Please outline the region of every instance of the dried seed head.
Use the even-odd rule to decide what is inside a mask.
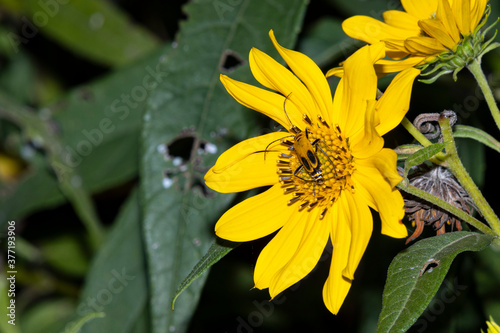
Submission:
[[[439,198],[453,205],[470,215],[471,215],[475,206],[472,199],[456,179],[446,168],[439,166],[433,166],[421,165],[416,172],[409,176],[410,184]],[[445,233],[445,223],[451,225],[451,230],[455,229],[462,230],[461,222],[454,216],[445,211],[440,208],[411,195],[405,194],[404,197],[405,207],[405,211],[411,221],[416,228],[413,234],[407,239],[406,244],[416,239],[422,232],[425,225],[432,225],[438,235]],[[398,168],[398,170],[402,175],[402,169]]]

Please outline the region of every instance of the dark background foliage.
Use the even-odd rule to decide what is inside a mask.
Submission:
[[[299,50],[313,58],[325,71],[336,65],[363,44],[345,37],[340,27],[341,20],[358,13],[378,17],[386,10],[400,8],[399,1],[336,0],[290,1],[207,0],[194,2],[149,0],[83,1],[56,0],[36,1],[0,0],[0,217],[1,235],[7,235],[7,221],[16,221],[16,326],[8,325],[2,311],[1,332],[59,332],[71,328],[81,318],[96,312],[106,312],[106,317],[92,319],[83,326],[83,332],[225,332],[326,331],[375,332],[387,269],[393,257],[405,247],[403,242],[374,233],[349,294],[338,316],[331,315],[322,303],[321,290],[328,273],[329,247],[314,272],[270,303],[267,291],[253,290],[252,273],[257,256],[270,238],[240,245],[178,297],[174,313],[169,306],[176,288],[213,241],[213,225],[224,210],[250,194],[230,195],[215,194],[203,186],[203,174],[221,152],[242,139],[273,129],[274,123],[238,105],[217,81],[220,71],[246,82],[255,83],[247,64],[248,51],[254,46],[279,59],[266,34],[273,27],[282,45]],[[500,262],[498,254],[489,249],[478,253],[464,253],[458,257],[430,307],[413,328],[413,332],[477,332],[489,315],[500,318]],[[409,119],[420,113],[453,109],[458,113],[459,123],[477,126],[498,137],[498,133],[471,75],[464,70],[456,83],[447,75],[431,86],[415,83]],[[500,208],[497,198],[499,155],[475,142],[463,139],[457,141],[463,162],[497,212]],[[500,54],[495,51],[485,57],[484,67],[495,93],[500,97]],[[393,147],[412,141],[401,127],[386,136],[386,146]],[[5,272],[0,274],[0,307],[5,310],[8,299]],[[214,143],[218,149],[216,155],[192,150],[194,143]],[[170,188],[163,182],[165,170],[174,183]],[[161,153],[167,143],[172,158],[166,160]],[[5,236],[0,239],[2,250],[8,249]],[[495,2],[492,17],[497,17],[500,10]],[[380,230],[380,223],[375,216],[375,231]],[[381,80],[382,88],[389,83],[388,78]],[[8,269],[4,253],[0,261]],[[434,235],[432,230],[426,230],[424,236]]]

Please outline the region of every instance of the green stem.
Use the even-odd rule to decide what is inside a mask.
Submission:
[[[495,233],[489,228],[484,224],[472,216],[466,213],[460,209],[449,203],[431,194],[412,185],[406,184],[405,185],[403,181],[397,185],[399,189],[412,195],[422,199],[435,205],[447,211],[457,217],[461,220],[473,226],[477,229],[486,234],[495,235]]]
[[[490,87],[484,74],[481,67],[481,63],[480,59],[476,59],[466,66],[475,78],[482,92],[489,107],[491,113],[498,128],[500,129],[500,111],[496,103],[496,101]]]
[[[409,121],[406,117],[404,117],[401,123],[410,134],[421,144],[425,147],[432,145],[432,142],[425,137],[413,124],[413,123]]]
[[[66,165],[64,158],[65,151],[57,136],[54,133],[50,125],[47,121],[43,120],[36,114],[12,101],[8,96],[0,93],[0,116],[18,125],[28,137],[42,145],[47,154],[47,160],[57,177],[61,191],[63,192],[74,208],[76,213],[81,219],[89,233],[93,248],[96,249],[102,241],[104,237],[104,229],[101,224],[90,196],[81,182],[81,178],[76,169]]]
[[[444,142],[449,142],[445,149],[446,149],[447,160],[450,170],[473,199],[476,206],[495,233],[496,235],[500,235],[500,221],[497,216],[480,191],[465,169],[458,155],[455,144],[451,127],[449,123],[449,119],[445,117],[441,117],[439,121],[443,137]]]
[[[406,117],[404,117],[401,123],[410,134],[421,144],[425,147],[432,145],[433,143],[422,134]],[[441,152],[439,152],[431,158],[429,160],[434,163],[442,165],[445,158],[445,155]]]

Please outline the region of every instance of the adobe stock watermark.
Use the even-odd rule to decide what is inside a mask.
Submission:
[[[452,109],[457,115],[461,119],[467,119],[472,114],[480,108],[481,102],[485,100],[484,96],[478,84],[474,90],[474,94],[468,95],[463,99],[462,103],[454,103]],[[493,80],[489,79],[489,85],[492,87],[498,87],[500,82],[497,81],[497,79]]]
[[[39,33],[39,29],[42,28],[48,24],[51,18],[55,17],[60,12],[60,6],[68,4],[71,0],[38,0],[37,4],[39,4],[40,10],[33,13],[30,20],[29,18],[25,16],[21,17],[21,22],[20,35],[13,32],[8,32],[4,38],[7,38],[15,53],[19,52],[19,48],[21,44],[25,45]]]
[[[84,129],[81,132],[82,139],[77,144],[72,146],[68,145],[64,146],[63,159],[64,165],[57,164],[56,166],[62,174],[65,172],[80,165],[85,157],[89,156],[93,152],[95,148],[102,144],[106,136],[117,130],[119,123],[127,118],[134,111],[140,112],[139,108],[149,95],[149,94],[156,86],[164,81],[168,74],[160,69],[159,62],[154,69],[150,66],[145,67],[146,74],[141,81],[141,83],[133,87],[127,92],[122,93],[119,98],[114,99],[109,107],[108,116],[103,117],[94,128]]]
[[[100,290],[93,296],[88,296],[84,301],[83,299],[77,307],[76,312],[79,317],[82,317],[88,314],[96,312],[103,312],[107,306],[111,303],[116,295],[124,291],[131,281],[135,280],[136,276],[127,274],[126,269],[122,267],[121,272],[115,269],[111,270],[112,277],[108,280],[106,286]],[[66,326],[65,332],[72,328],[76,322],[69,322]]]
[[[418,320],[413,326],[413,328],[417,328],[419,330],[416,332],[424,332],[432,322],[434,322],[438,317],[441,314],[445,311],[446,305],[454,302],[467,288],[467,286],[458,284],[457,278],[455,278],[453,283],[448,280],[443,281],[444,288],[442,288],[439,294],[436,294],[434,298],[428,306],[426,310]]]

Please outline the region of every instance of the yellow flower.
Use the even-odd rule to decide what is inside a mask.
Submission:
[[[19,177],[23,170],[24,166],[21,160],[17,158],[13,157],[0,153],[0,181],[6,181],[4,182],[14,181]]]
[[[344,21],[342,27],[346,34],[353,38],[373,44],[381,41],[385,42],[387,56],[398,61],[383,60],[377,61],[376,68],[378,73],[385,73],[396,72],[406,68],[431,62],[439,55],[445,53],[455,53],[460,45],[469,36],[474,35],[485,22],[480,22],[484,15],[488,0],[401,0],[405,11],[390,10],[383,13],[385,23],[366,16],[354,16]]]
[[[419,71],[411,68],[395,77],[391,85],[380,99],[376,100],[377,78],[372,64],[384,56],[384,47],[381,43],[359,50],[345,62],[344,73],[333,99],[325,76],[312,60],[303,54],[280,46],[270,30],[270,36],[276,48],[291,70],[287,69],[266,54],[254,48],[250,51],[249,60],[253,76],[269,91],[221,75],[221,80],[227,90],[239,103],[264,114],[281,124],[288,132],[279,131],[246,140],[225,151],[205,176],[206,183],[210,188],[223,193],[244,191],[255,187],[272,186],[267,190],[238,204],[226,212],[215,225],[215,232],[219,237],[237,242],[254,240],[279,231],[261,253],[257,261],[254,274],[255,287],[259,289],[269,288],[270,296],[274,297],[303,278],[315,267],[329,239],[333,245],[332,259],[329,276],[323,290],[324,301],[329,310],[336,314],[349,290],[357,267],[366,248],[373,229],[370,207],[380,212],[383,234],[398,238],[406,237],[407,231],[401,221],[404,215],[402,195],[394,188],[401,179],[396,170],[396,152],[383,148],[384,142],[381,136],[399,124],[408,109],[412,84]]]
[[[485,333],[500,333],[500,326],[497,324],[495,322],[492,317],[490,317],[490,321],[487,321],[486,323],[488,327],[487,332]],[[483,332],[483,330],[480,331]]]

